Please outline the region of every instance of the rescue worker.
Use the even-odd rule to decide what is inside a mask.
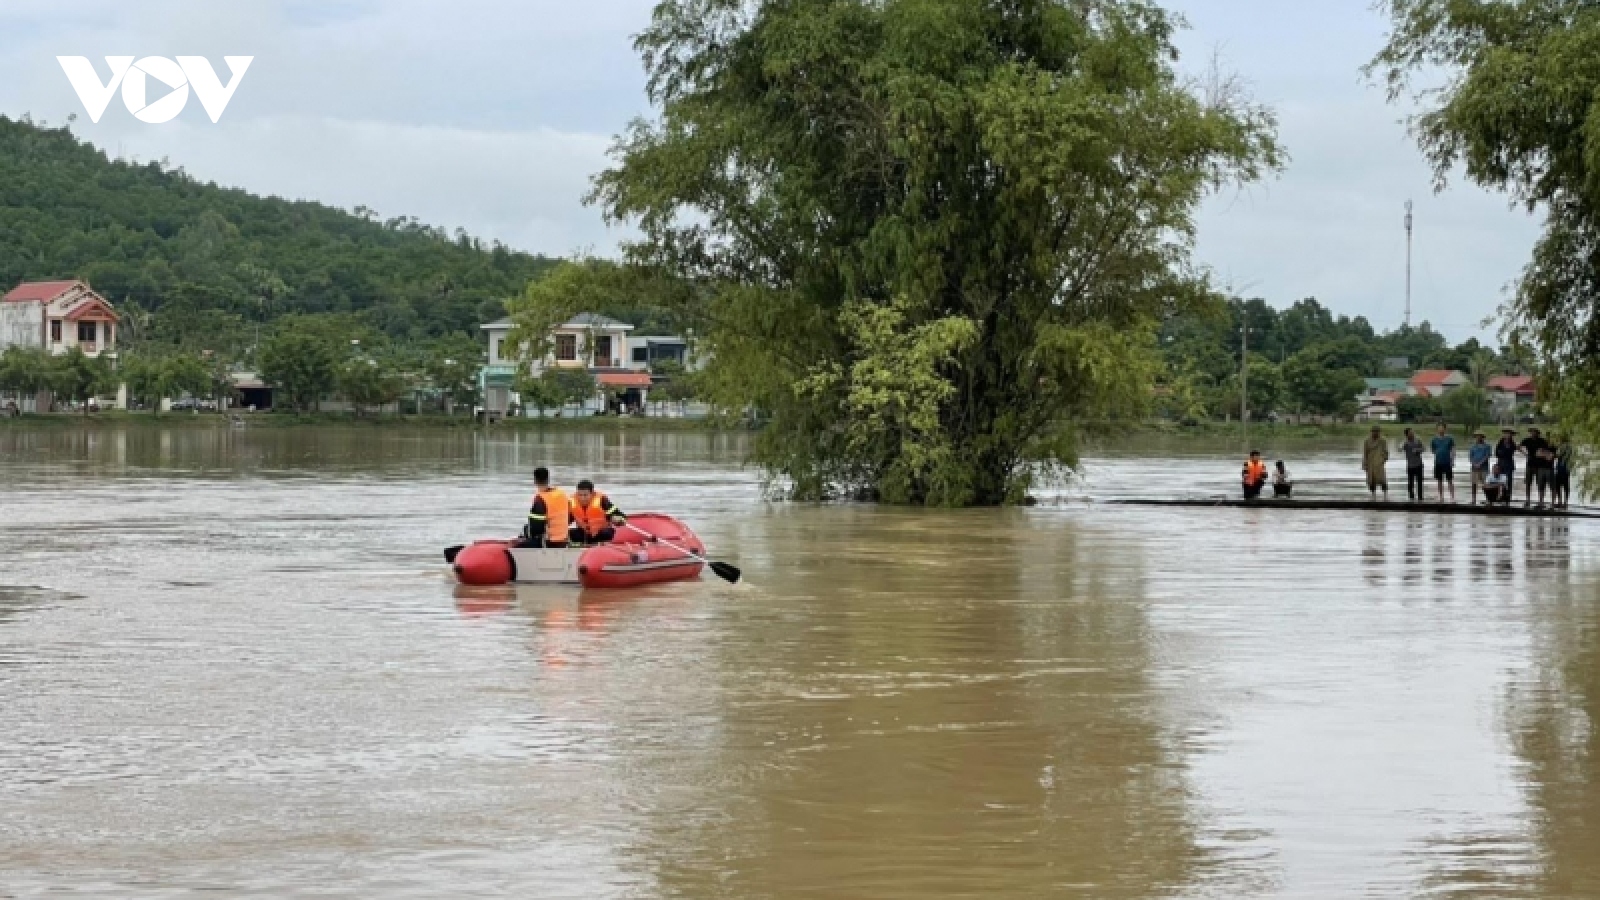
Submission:
[[[578,482],[573,499],[570,541],[576,544],[590,544],[606,542],[615,539],[616,528],[626,524],[626,517],[605,494],[596,492],[592,482],[586,479]]]
[[[1251,451],[1249,458],[1245,463],[1241,471],[1242,486],[1245,500],[1258,499],[1268,479],[1268,470],[1261,457],[1260,451]]]
[[[550,485],[548,468],[539,467],[533,472],[536,488],[524,534],[523,547],[561,548],[568,546],[569,529],[571,520],[571,502],[563,491]]]

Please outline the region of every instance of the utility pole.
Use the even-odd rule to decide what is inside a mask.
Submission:
[[[1404,220],[1406,235],[1405,309],[1404,316],[1404,325],[1409,329],[1411,322],[1412,290],[1412,246],[1413,224],[1413,202],[1408,199],[1405,205],[1406,212]]]
[[[1240,325],[1241,347],[1241,366],[1240,371],[1241,393],[1241,420],[1242,430],[1246,443],[1248,443],[1248,420],[1249,412],[1247,386],[1248,354],[1248,347],[1247,336],[1248,332],[1247,315],[1247,307],[1241,302],[1241,321]]]

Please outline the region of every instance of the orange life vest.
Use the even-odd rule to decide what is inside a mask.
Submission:
[[[563,542],[568,539],[571,505],[568,496],[558,488],[550,487],[539,491],[536,495],[536,499],[542,498],[545,505],[546,521],[545,536],[548,541]]]
[[[1268,477],[1266,466],[1264,462],[1251,460],[1245,463],[1243,481],[1248,484],[1264,484]]]
[[[574,502],[572,508],[572,517],[585,532],[592,537],[597,534],[609,524],[609,517],[605,511],[609,503],[605,495],[596,492],[591,495],[590,501],[586,506]]]

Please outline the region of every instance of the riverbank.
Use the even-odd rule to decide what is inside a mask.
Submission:
[[[1171,422],[1150,422],[1127,426],[1123,429],[1107,428],[1114,434],[1151,434],[1216,438],[1240,437],[1247,434],[1251,440],[1341,437],[1365,437],[1376,423],[1386,437],[1401,437],[1406,428],[1413,428],[1420,434],[1433,435],[1437,422],[1340,423],[1320,424],[1250,423],[1247,430],[1238,422],[1202,422],[1194,424],[1182,424]],[[1493,423],[1483,423],[1474,429],[1455,423],[1448,423],[1453,434],[1470,435],[1473,430],[1482,430],[1486,435],[1497,436],[1503,426]],[[1532,427],[1541,428],[1546,434],[1559,430],[1559,426],[1548,423],[1509,425],[1521,433]]]
[[[349,413],[268,413],[238,414],[236,421],[231,415],[212,413],[153,413],[112,410],[85,415],[78,413],[25,414],[13,417],[0,417],[0,427],[65,427],[102,428],[108,427],[233,428],[238,421],[245,428],[286,428],[330,426],[385,428],[472,429],[491,431],[679,431],[702,432],[749,430],[747,425],[712,419],[600,416],[561,418],[510,418],[487,425],[466,416],[422,415],[356,415]]]

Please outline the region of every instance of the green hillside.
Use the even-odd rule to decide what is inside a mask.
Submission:
[[[234,354],[251,344],[258,325],[290,314],[328,314],[402,344],[472,331],[482,320],[503,315],[502,302],[551,265],[551,261],[403,218],[382,221],[311,202],[293,202],[200,182],[177,169],[152,162],[137,165],[109,160],[104,152],[66,131],[0,117],[0,292],[23,280],[82,278],[129,314],[129,339]]]

